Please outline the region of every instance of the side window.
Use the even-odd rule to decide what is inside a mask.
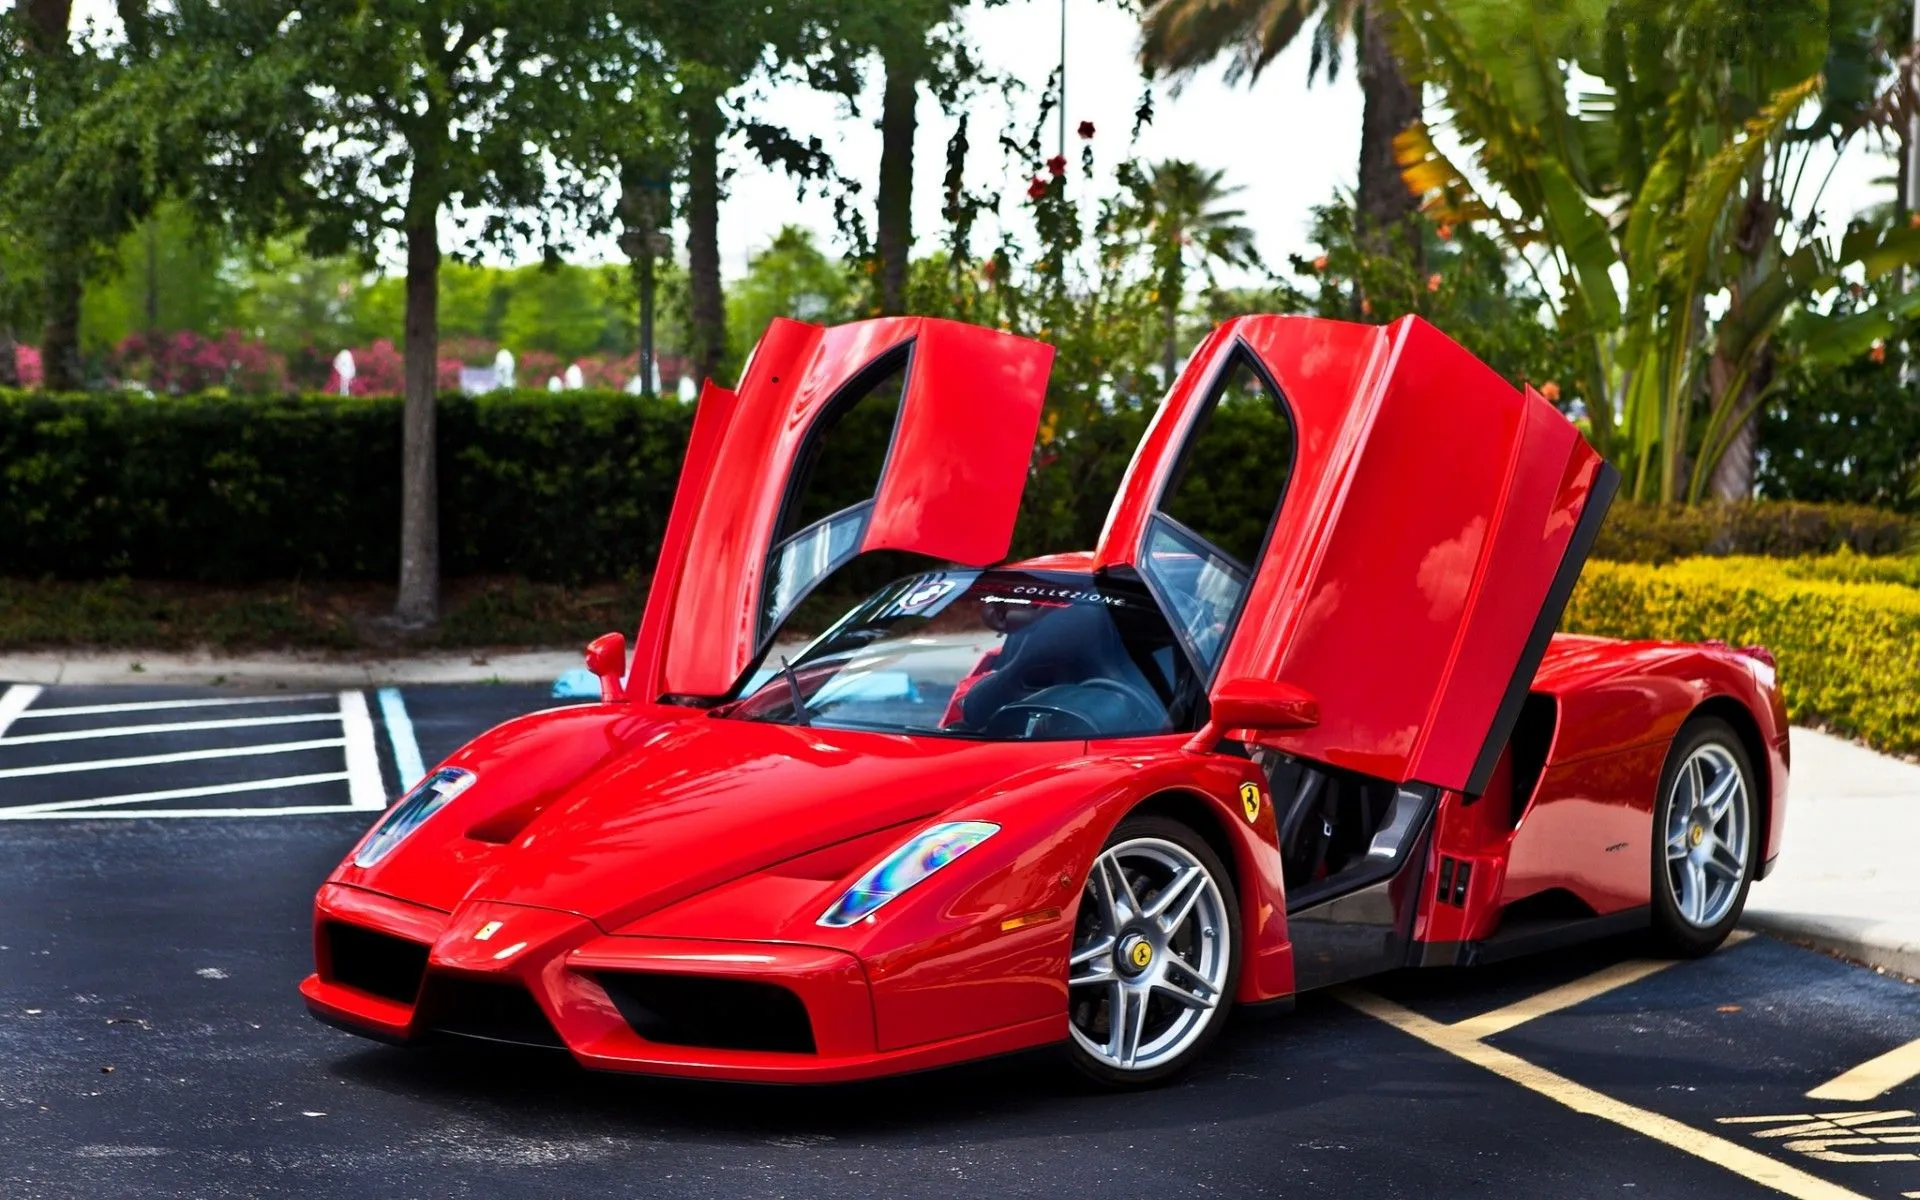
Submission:
[[[1286,486],[1293,462],[1293,428],[1286,409],[1243,352],[1231,360],[1206,408],[1197,416],[1179,465],[1160,500],[1159,510],[1248,569],[1256,568],[1260,550]]]
[[[824,407],[795,461],[771,556],[759,634],[763,639],[775,629],[820,581],[852,557],[859,545],[881,477],[903,396],[910,359],[910,344],[889,352],[855,377]]]
[[[1243,350],[1231,358],[1193,427],[1147,531],[1143,568],[1168,607],[1202,676],[1210,678],[1261,557],[1261,551],[1285,493],[1294,458],[1294,429],[1286,406]]]

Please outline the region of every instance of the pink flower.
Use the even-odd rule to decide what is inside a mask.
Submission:
[[[42,386],[44,379],[43,360],[38,348],[18,343],[15,348],[15,364],[20,383],[23,388],[36,388]]]

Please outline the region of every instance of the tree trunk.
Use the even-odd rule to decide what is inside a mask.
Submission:
[[[436,439],[437,361],[437,281],[440,257],[436,213],[411,222],[406,230],[407,256],[405,321],[401,547],[400,574],[396,618],[405,625],[429,625],[438,619],[439,580]]]
[[[41,345],[45,388],[61,391],[77,390],[82,384],[78,336],[82,283],[77,253],[57,228],[46,238],[43,283],[46,318]],[[28,36],[34,53],[50,61],[42,82],[43,102],[53,105],[52,97],[65,92],[58,82],[64,74],[59,65],[71,55],[67,40],[71,13],[71,0],[26,0],[23,7],[28,20]]]
[[[159,333],[159,304],[158,221],[151,216],[145,224],[145,289],[144,306],[145,330],[150,340]]]
[[[618,243],[629,259],[638,301],[637,363],[642,395],[652,397],[656,391],[655,315],[657,288],[656,259],[661,248],[655,244],[666,213],[662,211],[669,187],[668,170],[655,163],[628,163],[622,169],[622,190],[619,209],[623,230]]]
[[[82,285],[75,255],[57,246],[51,249],[45,269],[45,292],[46,318],[43,330],[41,349],[44,377],[43,385],[48,391],[67,392],[80,390],[84,385],[79,342],[80,313]]]
[[[1393,53],[1389,22],[1395,19],[1391,7],[1380,0],[1365,0],[1359,31],[1360,55],[1358,74],[1364,97],[1357,197],[1357,226],[1363,244],[1374,253],[1392,253],[1397,233],[1418,269],[1423,258],[1419,229],[1411,219],[1418,203],[1403,181],[1392,144],[1395,137],[1423,114],[1419,87],[1408,80]]]
[[[726,327],[718,242],[720,187],[718,157],[723,120],[716,96],[696,96],[687,116],[688,182],[687,204],[690,329],[689,362],[697,378],[718,377],[726,349]]]
[[[1750,499],[1754,491],[1760,442],[1760,406],[1753,400],[1771,380],[1773,351],[1768,347],[1760,352],[1733,411],[1737,412],[1752,408],[1731,439],[1719,460],[1713,464],[1707,487],[1708,494],[1716,501],[1734,501]],[[1708,365],[1709,395],[1722,396],[1735,366],[1717,353]]]
[[[18,388],[20,384],[17,357],[17,345],[11,324],[0,319],[0,388]]]
[[[1178,297],[1170,294],[1162,299],[1163,338],[1163,362],[1164,386],[1170,389],[1175,378],[1178,362],[1179,345],[1177,324],[1178,318]]]
[[[881,123],[882,147],[877,202],[877,240],[880,274],[880,307],[883,315],[898,315],[906,312],[906,293],[912,240],[911,215],[914,140],[917,128],[916,109],[919,59],[912,56],[888,56]]]

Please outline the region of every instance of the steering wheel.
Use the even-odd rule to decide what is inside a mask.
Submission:
[[[1150,722],[1157,722],[1164,718],[1164,707],[1158,698],[1139,686],[1116,679],[1105,677],[1082,680],[1079,686],[1086,688],[1111,692],[1119,695],[1128,701],[1137,709],[1139,714]]]
[[[1071,730],[1048,730],[1051,735],[1059,737],[1098,737],[1101,731],[1084,715],[1060,706],[1042,703],[1014,702],[1003,706],[987,721],[984,731],[985,735],[1005,737],[1010,730],[1022,730],[1030,724],[1030,718],[1035,715],[1063,718],[1084,730],[1077,733]]]

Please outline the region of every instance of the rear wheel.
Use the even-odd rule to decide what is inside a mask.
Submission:
[[[1140,1086],[1163,1081],[1188,1067],[1220,1032],[1237,982],[1240,940],[1237,901],[1230,876],[1212,848],[1193,829],[1165,817],[1143,816],[1124,819],[1094,862],[1079,909],[1069,967],[1070,1056],[1080,1071],[1109,1086]]]
[[[1743,909],[1756,867],[1759,843],[1756,777],[1742,741],[1731,725],[1715,717],[1696,717],[1680,729],[1662,774],[1654,821],[1652,899],[1654,939],[1667,952],[1684,956],[1704,955],[1719,946],[1733,929]]]

